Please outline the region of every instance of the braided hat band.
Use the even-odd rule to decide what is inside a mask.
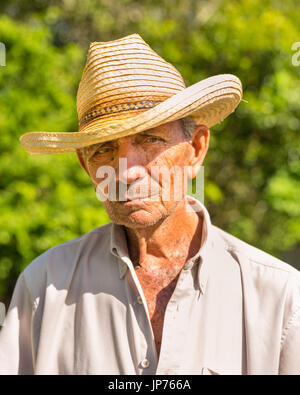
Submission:
[[[78,132],[28,132],[20,137],[21,145],[31,154],[41,154],[71,152],[81,147],[114,139],[146,130],[168,122],[188,116],[192,116],[198,124],[205,124],[208,128],[221,121],[234,111],[242,97],[242,86],[240,81],[236,76],[229,74],[222,74],[207,78],[187,88],[181,75],[177,69],[158,55],[138,34],[133,34],[120,39],[108,42],[94,42],[90,44],[85,65],[77,93]]]

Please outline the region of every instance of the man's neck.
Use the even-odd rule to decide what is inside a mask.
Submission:
[[[158,269],[167,262],[171,262],[178,267],[182,267],[186,261],[195,255],[199,249],[202,236],[202,225],[203,221],[202,217],[195,212],[186,209],[187,201],[183,200],[167,218],[153,226],[140,229],[135,229],[126,227],[126,233],[129,255],[134,264],[142,267],[146,269]]]

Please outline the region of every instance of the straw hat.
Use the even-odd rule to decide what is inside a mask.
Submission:
[[[242,97],[242,88],[240,80],[236,76],[229,74],[217,75],[203,80],[187,88],[181,75],[175,67],[163,59],[136,33],[123,38],[108,42],[91,42],[87,56],[87,60],[77,92],[77,108],[79,127],[78,132],[29,132],[20,137],[21,145],[31,154],[44,154],[68,152],[93,144],[98,143],[143,131],[171,121],[190,116],[194,118],[197,124],[203,124],[210,127],[221,121],[234,111]]]

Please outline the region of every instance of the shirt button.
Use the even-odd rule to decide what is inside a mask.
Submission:
[[[145,359],[141,361],[141,366],[144,368],[148,368],[150,364],[149,360],[147,359]]]
[[[141,297],[140,294],[137,298],[137,300],[139,304],[143,304],[143,302]]]

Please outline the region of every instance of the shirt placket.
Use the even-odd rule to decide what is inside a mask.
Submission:
[[[180,373],[180,366],[183,353],[183,349],[185,346],[185,338],[187,325],[190,325],[190,321],[191,317],[188,316],[190,309],[188,307],[192,299],[191,295],[197,291],[194,289],[192,273],[191,271],[193,264],[192,262],[188,262],[181,271],[174,291],[169,301],[165,312],[160,355],[156,372],[157,375],[175,375]]]
[[[132,282],[131,288],[133,293],[134,307],[136,309],[143,308],[143,315],[138,311],[137,317],[141,317],[141,325],[145,330],[144,334],[147,344],[142,345],[141,350],[140,362],[137,367],[141,375],[155,374],[160,375],[166,375],[179,374],[182,351],[185,346],[185,336],[187,332],[187,325],[190,325],[191,317],[188,316],[195,291],[199,295],[199,290],[195,290],[192,272],[196,267],[193,260],[187,262],[182,269],[180,273],[173,293],[169,301],[165,311],[162,337],[159,361],[156,349],[154,333],[152,327],[147,304],[142,288],[130,259],[126,256],[122,256],[119,261],[121,274],[129,274],[131,278],[127,278],[126,281]],[[125,272],[129,269],[129,273]]]
[[[155,374],[156,369],[158,360],[155,343],[155,340],[150,318],[147,303],[141,286],[131,262],[126,256],[121,258],[122,263],[120,263],[121,267],[120,269],[125,273],[129,268],[129,272],[130,278],[125,277],[125,281],[128,281],[133,294],[132,299],[134,308],[137,312],[136,316],[139,321],[140,326],[144,329],[144,338],[146,341],[146,343],[141,344],[140,355],[139,354],[140,360],[137,368],[141,375]],[[140,309],[143,309],[143,312],[141,313]]]

